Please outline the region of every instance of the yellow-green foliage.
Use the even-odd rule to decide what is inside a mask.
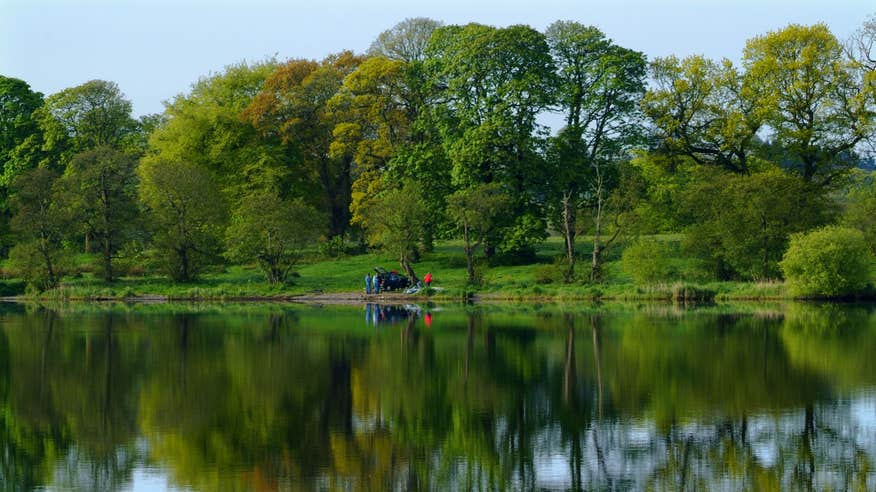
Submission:
[[[641,285],[670,280],[676,276],[676,272],[671,263],[674,253],[669,243],[650,238],[640,238],[625,249],[622,255],[622,263],[624,271],[634,279],[635,283]]]
[[[873,257],[861,231],[838,226],[827,226],[804,234],[792,235],[789,247],[781,263],[791,295],[804,297],[837,296],[855,295],[865,290],[871,279]]]

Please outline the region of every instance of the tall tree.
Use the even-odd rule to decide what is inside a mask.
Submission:
[[[653,84],[644,97],[642,108],[653,125],[658,151],[672,155],[682,155],[694,160],[697,164],[714,166],[731,172],[743,174],[750,172],[752,158],[758,147],[757,133],[763,126],[767,109],[761,96],[761,85],[745,73],[741,73],[727,60],[717,63],[701,56],[692,56],[679,60],[675,55],[652,61],[650,73]]]
[[[430,37],[435,30],[444,24],[439,21],[422,17],[408,18],[397,24],[390,29],[379,34],[368,50],[369,56],[379,56],[408,63],[423,60]]]
[[[38,122],[34,119],[34,112],[43,105],[43,97],[41,93],[32,91],[25,81],[0,75],[0,185],[7,188],[16,175],[21,171],[13,160],[13,155],[16,148],[26,140],[39,132]]]
[[[876,90],[871,84],[863,84],[858,65],[847,57],[839,42],[824,24],[805,26],[792,24],[783,29],[750,39],[744,51],[743,63],[749,77],[763,84],[764,107],[770,109],[766,119],[775,140],[788,154],[789,162],[783,163],[805,181],[823,187],[835,185],[854,164],[854,159],[848,158],[857,144],[870,135],[874,127],[874,115],[869,91]]]
[[[643,54],[615,45],[597,29],[572,22],[558,21],[547,28],[546,36],[558,72],[556,94],[557,108],[564,116],[566,125],[553,142],[551,181],[558,195],[553,208],[560,211],[567,261],[565,279],[570,282],[574,278],[576,233],[578,228],[577,211],[584,206],[593,211],[594,239],[591,261],[591,282],[601,279],[602,234],[607,201],[617,174],[615,167],[619,161],[628,158],[628,152],[641,132],[638,116],[646,72],[646,62]]]
[[[301,181],[287,161],[279,145],[261,138],[258,131],[246,120],[241,118],[241,113],[251,104],[254,97],[261,91],[265,81],[278,66],[272,59],[256,63],[241,63],[228,66],[222,71],[203,78],[193,85],[189,93],[179,95],[166,104],[163,121],[149,137],[149,151],[170,162],[186,162],[210,171],[220,188],[233,200],[257,190],[268,189],[302,189]]]
[[[218,258],[226,207],[222,203],[222,197],[210,173],[198,165],[165,161],[159,158],[145,158],[138,168],[140,200],[148,207],[151,226],[154,230],[156,242],[163,255],[164,268],[173,280],[183,282],[194,280],[202,268]]]
[[[102,80],[93,80],[81,85],[64,90],[48,97],[44,106],[40,113],[40,123],[45,134],[45,148],[61,153],[62,157],[61,167],[65,165],[74,154],[102,146],[121,148],[127,136],[136,131],[137,123],[131,116],[132,106],[122,93],[116,83]]]
[[[352,157],[347,152],[338,157],[332,154],[331,147],[335,122],[327,104],[340,88],[345,79],[363,60],[348,51],[329,57],[319,63],[307,60],[293,60],[280,67],[267,79],[263,88],[243,114],[266,138],[278,141],[294,171],[295,175],[311,178],[305,197],[320,209],[326,211],[329,217],[329,235],[334,236],[343,236],[349,224]]]
[[[136,159],[130,155],[107,146],[102,146],[78,154],[73,158],[64,177],[65,181],[64,186],[72,202],[72,208],[77,211],[78,218],[86,233],[98,242],[102,257],[103,277],[106,282],[114,281],[113,260],[119,251],[136,229],[135,219],[138,215],[136,196]]]
[[[544,36],[530,27],[518,25],[500,29],[478,24],[448,26],[437,29],[430,38],[425,65],[438,101],[434,109],[444,146],[452,166],[452,177],[455,186],[462,188],[490,182],[499,182],[507,185],[515,199],[513,226],[506,228],[499,242],[509,252],[521,253],[530,251],[534,242],[544,237],[544,225],[541,221],[539,193],[535,184],[542,162],[540,151],[543,141],[537,116],[551,105],[555,71]],[[498,241],[492,238],[486,249],[490,254]]]
[[[10,255],[14,263],[19,266],[28,282],[42,290],[54,287],[58,284],[61,272],[59,262],[62,246],[62,241],[68,225],[69,209],[59,198],[56,185],[59,177],[55,172],[45,168],[36,168],[24,172],[16,177],[13,183],[14,194],[11,199],[11,207],[14,212],[11,223],[13,229],[17,236],[17,243]]]
[[[9,235],[9,222],[10,213],[8,200],[12,183],[22,172],[37,167],[46,154],[41,149],[43,141],[42,134],[34,114],[43,104],[43,97],[41,93],[32,91],[27,83],[21,80],[0,75],[0,249],[5,251],[13,240]]]

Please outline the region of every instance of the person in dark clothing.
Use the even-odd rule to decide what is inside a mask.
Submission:
[[[365,280],[365,291],[366,295],[370,295],[371,294],[372,286],[372,278],[370,274],[371,273],[366,273]]]

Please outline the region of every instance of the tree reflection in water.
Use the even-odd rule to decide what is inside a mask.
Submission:
[[[360,308],[187,308],[115,309],[98,312],[59,312],[8,307],[0,317],[0,480],[5,488],[28,489],[43,487],[110,490],[129,487],[140,470],[159,471],[175,486],[207,490],[250,489],[630,489],[874,489],[876,447],[876,326],[871,308],[795,305],[745,314],[726,314],[718,310],[593,310],[583,313],[553,311],[447,310],[436,313],[428,329],[422,311],[412,307],[365,306],[366,324]],[[374,310],[380,308],[378,330],[373,329]]]

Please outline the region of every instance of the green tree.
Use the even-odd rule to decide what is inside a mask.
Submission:
[[[173,280],[183,282],[194,280],[204,266],[216,261],[220,252],[223,222],[226,216],[226,207],[210,173],[198,165],[166,161],[149,157],[143,160],[138,168],[140,200],[148,207],[150,225],[154,231],[156,242],[164,258],[164,268]]]
[[[433,108],[434,114],[451,167],[454,187],[463,188],[485,183],[498,182],[506,186],[515,200],[510,226],[504,229],[500,238],[491,238],[485,249],[490,257],[498,245],[507,252],[518,255],[533,253],[533,243],[545,237],[545,226],[542,217],[540,199],[543,193],[539,179],[543,164],[541,152],[543,144],[542,131],[536,117],[552,105],[555,70],[544,35],[527,26],[516,25],[501,29],[478,24],[469,24],[465,26],[445,26],[434,31],[428,46],[425,67],[438,102]]]
[[[108,282],[114,281],[113,267],[112,262],[121,248],[137,229],[135,221],[138,215],[136,192],[136,158],[110,147],[103,146],[77,154],[72,160],[64,177],[64,186],[86,235],[98,242],[102,257],[103,279]]]
[[[702,172],[685,193],[685,208],[693,214],[693,224],[687,229],[686,250],[710,261],[718,278],[722,280],[737,278],[760,280],[774,279],[780,277],[779,262],[786,248],[790,234],[800,232],[825,223],[830,218],[830,209],[821,193],[797,177],[775,169],[750,175],[741,176],[717,170]]]
[[[781,262],[781,268],[785,275],[790,292],[796,296],[839,296],[852,295],[862,292],[871,281],[874,258],[862,233],[858,230],[836,226],[827,226],[806,233],[793,235],[788,248]]]
[[[848,196],[848,200],[841,218],[842,225],[861,230],[874,252],[876,254],[876,181],[871,173],[851,186]]]
[[[329,110],[328,103],[340,89],[344,80],[363,60],[348,51],[328,57],[320,63],[308,60],[293,60],[279,67],[265,82],[264,86],[243,114],[261,133],[263,137],[279,145],[287,161],[295,166],[292,175],[306,178],[303,196],[320,210],[326,211],[329,218],[329,236],[344,236],[350,220],[350,196],[353,161],[351,153],[332,154],[331,149],[336,122],[333,113]]]
[[[756,157],[759,144],[757,133],[763,127],[767,109],[761,94],[761,84],[747,72],[740,73],[728,60],[717,63],[701,56],[691,56],[680,60],[674,56],[653,60],[649,74],[654,82],[643,99],[643,111],[654,126],[660,152],[688,157],[698,164],[714,166],[735,173],[744,174],[757,167],[752,160]]]
[[[9,247],[14,238],[9,237],[9,224],[10,212],[8,203],[11,185],[18,175],[27,170],[38,166],[46,154],[41,150],[42,142],[42,133],[34,114],[43,104],[43,97],[41,93],[32,91],[27,83],[21,80],[0,75],[0,244],[3,250]]]
[[[324,228],[324,222],[317,211],[302,199],[282,200],[277,193],[265,192],[244,198],[234,211],[230,225],[226,231],[227,256],[235,261],[256,261],[267,277],[268,281],[273,284],[285,282],[301,254],[301,250],[316,239]]]
[[[383,57],[408,63],[416,61],[422,61],[425,57],[425,53],[428,42],[433,32],[444,24],[431,18],[418,17],[416,18],[408,18],[400,22],[388,30],[382,32],[372,43],[368,51],[368,55]]]
[[[57,286],[61,275],[62,240],[69,224],[69,210],[59,198],[56,184],[59,178],[57,174],[45,168],[36,168],[18,175],[13,184],[14,193],[11,199],[11,207],[14,213],[11,223],[13,231],[17,234],[17,244],[10,253],[12,263],[19,268],[28,283],[40,290],[45,290]]]
[[[115,82],[92,80],[84,84],[61,91],[48,97],[39,114],[41,126],[45,135],[45,148],[62,156],[60,164],[62,169],[75,154],[102,146],[121,148],[129,135],[136,131],[137,123],[131,116],[132,107]]]
[[[407,181],[400,187],[394,187],[380,193],[370,202],[364,211],[362,223],[369,244],[379,248],[397,259],[401,267],[413,282],[419,281],[411,265],[418,259],[425,232],[425,225],[429,219],[429,210],[424,201],[422,190],[415,181]]]
[[[41,93],[32,91],[25,81],[0,75],[0,183],[4,188],[8,188],[16,176],[25,169],[20,167],[21,163],[14,159],[15,149],[28,139],[33,138],[39,133],[39,126],[34,117],[34,112],[43,105],[43,97]]]
[[[507,214],[512,200],[502,189],[498,183],[491,183],[463,189],[449,196],[447,200],[449,214],[456,224],[462,234],[467,268],[467,280],[469,284],[476,283],[476,278],[474,267],[474,250],[490,236],[497,224],[502,222],[498,219],[502,214]]]
[[[598,29],[573,22],[559,21],[548,27],[546,36],[557,71],[557,108],[564,116],[566,125],[554,140],[550,159],[552,167],[550,179],[557,197],[551,208],[559,211],[565,243],[567,266],[565,278],[568,282],[574,278],[576,233],[578,229],[577,212],[585,206],[593,212],[594,240],[591,261],[591,282],[601,279],[602,238],[608,198],[615,183],[617,163],[628,157],[629,150],[641,132],[638,122],[639,104],[644,91],[646,62],[643,54],[615,45]]]
[[[193,85],[189,93],[178,95],[166,105],[162,122],[141,121],[141,127],[156,126],[147,143],[150,152],[169,162],[184,162],[199,166],[210,171],[221,190],[235,200],[256,190],[275,189],[303,191],[302,178],[275,143],[261,138],[258,131],[240,115],[252,102],[254,97],[261,91],[267,78],[278,67],[275,61],[268,60],[258,63],[229,65],[221,72],[202,78]]]
[[[788,162],[781,163],[808,182],[823,187],[839,185],[855,162],[849,157],[857,145],[873,131],[874,117],[870,92],[876,90],[873,84],[863,84],[859,65],[847,57],[839,42],[824,24],[805,26],[792,24],[783,29],[750,39],[744,51],[743,62],[748,77],[762,84],[763,106],[769,109],[766,120],[777,144],[787,152]]]

